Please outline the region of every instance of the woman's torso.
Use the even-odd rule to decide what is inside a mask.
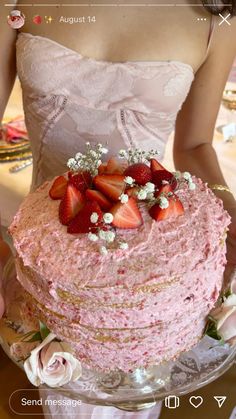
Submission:
[[[108,145],[111,154],[115,154],[120,148],[130,147],[153,148],[159,149],[162,157],[167,139],[174,128],[176,116],[189,91],[196,70],[204,60],[206,54],[210,24],[210,16],[201,8],[194,10],[187,6],[182,14],[177,7],[175,13],[155,7],[118,7],[115,12],[112,7],[81,8],[55,8],[47,9],[47,16],[51,15],[53,19],[52,24],[33,25],[31,18],[36,14],[33,8],[22,8],[27,22],[17,40],[17,69],[22,85],[26,122],[32,145],[34,161],[33,189],[45,180],[65,170],[67,160],[77,152],[84,150],[86,141],[103,143]],[[62,18],[77,16],[95,16],[96,22],[77,24],[72,25],[58,22]],[[206,16],[205,26],[200,29],[198,16]],[[193,36],[188,36],[191,25]]]

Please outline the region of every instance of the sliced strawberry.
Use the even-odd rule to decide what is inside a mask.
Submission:
[[[83,194],[72,184],[69,183],[66,190],[65,194],[59,206],[59,217],[60,221],[63,225],[67,225],[77,214],[83,207],[85,204],[85,198]]]
[[[100,207],[96,201],[87,201],[84,206],[76,216],[69,224],[67,230],[68,233],[75,234],[81,233],[96,232],[98,227],[102,226],[102,220],[103,214]],[[97,223],[92,223],[90,219],[91,216],[94,211],[98,214],[98,219]]]
[[[101,163],[99,167],[98,168],[98,173],[99,175],[104,174],[106,173],[107,167],[107,163]]]
[[[135,178],[135,182],[140,185],[144,185],[152,179],[152,173],[150,167],[148,166],[144,163],[135,163],[129,166],[128,166],[124,173],[125,176],[131,176],[134,180]]]
[[[105,195],[103,195],[100,191],[89,189],[87,189],[85,193],[87,200],[93,201],[93,200],[97,202],[102,210],[106,210],[106,211],[110,209],[112,205],[112,203],[107,199]]]
[[[171,193],[169,192],[173,193],[173,189],[171,185],[169,184],[170,183],[166,184],[162,186],[161,186],[159,190],[155,191],[154,196],[157,197],[161,194],[163,193],[166,194]]]
[[[169,199],[169,206],[165,209],[161,209],[159,205],[160,204],[155,204],[149,209],[149,213],[151,217],[157,221],[163,220],[167,219],[171,217],[176,217],[183,214],[184,213],[184,209],[182,204],[180,200],[175,196],[170,198]]]
[[[112,175],[107,174],[104,175],[98,175],[94,177],[93,181],[96,188],[98,190],[104,194],[107,197],[114,201],[118,201],[119,200],[119,196],[121,195],[125,188],[125,184],[124,180],[125,176],[112,174]]]
[[[68,181],[67,180],[64,176],[58,176],[54,181],[49,191],[49,194],[51,198],[55,200],[60,199],[62,199],[66,191]]]
[[[138,200],[137,195],[138,192],[140,188],[137,186],[136,186],[126,189],[125,194],[126,194],[130,197],[133,197],[136,201]]]
[[[80,172],[69,176],[69,183],[74,185],[80,192],[84,193],[86,189],[87,189],[90,187],[92,182],[92,178],[91,174],[87,171],[82,171]]]
[[[106,174],[123,174],[128,164],[128,162],[122,159],[119,159],[115,157],[111,157],[108,161],[107,163]]]
[[[127,203],[118,203],[113,206],[110,211],[113,215],[113,218],[112,225],[119,228],[126,229],[136,228],[142,225],[143,223],[143,219],[136,202],[134,198],[130,197]]]
[[[165,170],[165,169],[157,160],[153,158],[154,159],[150,159],[150,164],[151,162],[150,168],[151,166],[151,171],[154,172],[158,170]]]
[[[177,186],[177,182],[176,179],[171,172],[170,172],[166,170],[158,170],[152,173],[152,181],[159,190],[165,183],[165,182],[169,182],[169,183],[172,187],[173,191]],[[164,184],[163,182],[164,180]]]

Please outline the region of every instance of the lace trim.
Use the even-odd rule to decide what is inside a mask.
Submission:
[[[132,147],[135,147],[133,141],[132,142],[132,137],[126,123],[125,117],[125,113],[124,109],[121,109],[120,112],[121,122],[123,126],[125,132],[130,143]]]
[[[67,97],[65,96],[63,96],[63,100],[59,108],[54,115],[50,118],[49,122],[45,128],[42,133],[39,150],[38,157],[38,158],[35,165],[36,165],[37,169],[36,176],[35,175],[36,181],[39,175],[40,175],[41,169],[40,161],[42,156],[43,151],[44,143],[43,141],[46,136],[48,132],[52,127],[55,123],[56,120],[63,111],[65,108],[67,101]],[[54,103],[57,97],[57,95],[52,95],[49,100],[48,103]]]

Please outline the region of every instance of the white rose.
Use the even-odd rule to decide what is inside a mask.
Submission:
[[[230,289],[231,293],[232,293],[236,294],[236,271],[233,275],[233,278],[230,285]]]
[[[38,386],[43,383],[44,383],[51,387],[56,387],[61,386],[72,381],[76,381],[81,376],[82,372],[81,364],[73,355],[70,346],[64,342],[53,341],[56,336],[51,332],[41,344],[31,351],[31,355],[24,363],[25,371],[29,380],[33,385]]]
[[[224,302],[220,307],[216,309],[211,312],[211,316],[216,322],[216,329],[219,336],[226,342],[233,343],[236,339],[236,294],[231,294]]]

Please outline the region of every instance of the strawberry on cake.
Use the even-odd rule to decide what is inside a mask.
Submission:
[[[79,153],[68,161],[69,171],[45,183],[25,198],[9,229],[13,239],[16,252],[15,259],[18,279],[25,291],[25,306],[29,315],[39,319],[60,339],[68,342],[73,348],[77,357],[85,366],[99,371],[120,370],[127,372],[175,358],[182,352],[188,350],[200,340],[203,335],[208,314],[215,304],[221,291],[226,258],[225,236],[230,219],[222,204],[205,183],[186,172],[169,172],[156,159],[157,151],[145,152],[139,149],[121,150],[118,156],[111,157],[106,161],[101,160],[108,150],[99,143],[93,149],[88,142],[86,154]]]

